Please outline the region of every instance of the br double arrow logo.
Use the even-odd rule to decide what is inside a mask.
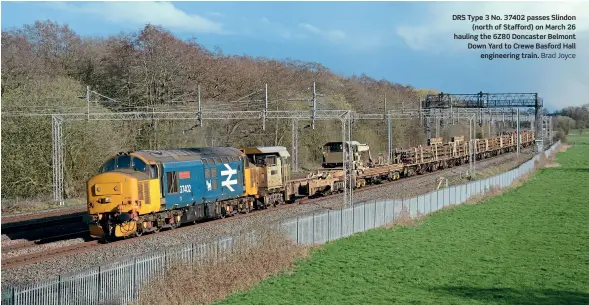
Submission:
[[[237,185],[237,179],[231,180],[232,176],[238,172],[236,170],[231,168],[228,164],[224,164],[224,166],[228,169],[226,170],[221,171],[221,176],[227,176],[226,180],[222,181],[221,185],[227,187],[231,192],[235,191],[231,185]]]

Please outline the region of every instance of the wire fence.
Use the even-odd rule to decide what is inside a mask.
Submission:
[[[60,276],[49,280],[25,286],[5,289],[2,294],[2,304],[21,305],[45,304],[49,305],[84,304],[126,304],[138,298],[142,285],[155,278],[164,276],[166,268],[177,262],[193,264],[215,261],[222,261],[239,249],[255,247],[260,244],[264,233],[259,231],[218,238],[215,242],[203,244],[191,244],[114,263]],[[513,170],[488,178],[431,192],[411,198],[388,200],[379,200],[361,203],[354,206],[337,210],[330,210],[308,216],[298,217],[275,224],[276,228],[295,242],[302,245],[321,244],[392,223],[404,214],[412,217],[429,214],[449,206],[461,204],[476,196],[482,196],[493,190],[502,189],[509,186],[521,177],[530,173],[535,169],[535,162],[540,160],[542,153],[546,157],[550,156],[560,144],[560,140],[548,149]]]

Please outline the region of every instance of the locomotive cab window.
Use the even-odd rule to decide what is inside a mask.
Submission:
[[[146,163],[142,160],[138,158],[133,158],[133,162],[132,160],[133,165],[133,169],[137,171],[144,172],[145,172],[147,167]]]
[[[100,172],[103,173],[101,172],[113,171],[115,168],[115,158],[114,158],[110,160],[102,167],[102,168]]]
[[[131,157],[127,155],[128,156],[119,156],[117,160],[117,168],[130,168],[131,162]]]

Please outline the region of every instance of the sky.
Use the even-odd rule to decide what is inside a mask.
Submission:
[[[1,2],[2,30],[49,19],[69,26],[78,34],[84,36],[106,36],[126,32],[136,32],[149,23],[163,26],[181,38],[196,37],[199,42],[208,48],[221,47],[223,53],[318,62],[335,72],[345,76],[365,74],[371,77],[420,88],[436,89],[447,93],[506,92],[537,92],[544,100],[544,105],[550,111],[568,106],[578,106],[589,102],[589,2],[571,1],[561,2],[225,2]],[[576,50],[560,50],[538,51],[549,53],[575,53],[576,59],[555,59],[480,59],[481,50],[467,50],[467,43],[485,44],[490,41],[453,40],[454,34],[473,33],[471,21],[452,20],[455,15],[514,14],[539,15],[565,14],[574,15],[577,21],[514,22],[524,24],[575,24],[575,31],[544,31],[544,33],[576,34],[576,39],[564,42],[576,42]],[[562,41],[511,40],[510,43],[557,43]],[[508,21],[480,21],[476,24],[500,24]],[[484,31],[491,34],[499,32]]]

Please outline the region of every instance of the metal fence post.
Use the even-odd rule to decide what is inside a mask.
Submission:
[[[97,286],[96,292],[97,290],[97,296],[98,304],[100,304],[100,296],[101,278],[102,273],[101,270],[101,266],[98,266]]]
[[[363,206],[363,219],[364,227],[363,231],[364,233],[367,229],[366,228],[366,222],[367,224],[366,217],[367,219],[366,214],[366,203],[364,203]]]
[[[340,235],[342,238],[344,234],[343,233],[343,221],[344,223],[343,216],[343,209],[345,208],[341,208],[340,211]]]
[[[61,273],[57,278],[57,300],[58,304],[61,304]]]
[[[351,218],[353,218],[352,221],[353,219],[352,226],[352,234],[356,233],[355,232],[355,209],[356,205],[352,205],[352,210],[353,214],[352,212],[353,217]]]
[[[395,201],[393,201],[393,212],[392,217],[393,215],[392,220],[393,223],[396,219],[395,206]]]
[[[327,220],[328,224],[327,223],[328,234],[327,241],[330,241],[331,236],[330,231],[331,231],[330,222],[330,210],[327,210],[327,213],[328,217],[327,215],[328,222]]]
[[[299,216],[297,216],[296,227],[296,236],[297,244],[300,244],[299,237]]]
[[[374,215],[373,228],[376,228],[376,214],[377,216],[376,211],[376,200],[374,200]]]
[[[315,215],[313,212],[312,223],[312,242],[314,245],[315,241]]]
[[[387,224],[387,218],[386,220],[388,200],[386,199],[385,198],[383,213],[384,214],[383,217],[383,224]]]
[[[133,271],[133,299],[138,298],[139,294],[139,290],[137,278],[137,258],[134,258]]]

